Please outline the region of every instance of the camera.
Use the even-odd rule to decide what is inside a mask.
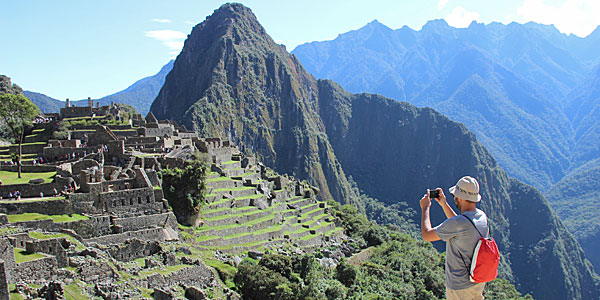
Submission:
[[[439,194],[439,190],[435,189],[437,190],[430,190],[429,195],[430,198],[438,198],[440,193]]]

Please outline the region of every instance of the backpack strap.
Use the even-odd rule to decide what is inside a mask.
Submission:
[[[470,218],[464,214],[460,214],[463,216],[472,224],[482,238],[485,238],[478,229],[471,218]],[[489,226],[489,222],[488,224],[488,239],[490,234]]]

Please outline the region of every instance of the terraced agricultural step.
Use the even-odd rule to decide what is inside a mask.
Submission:
[[[266,215],[270,215],[272,211],[266,210],[259,210],[255,211],[252,211],[248,213],[241,214],[235,215],[228,215],[211,218],[208,218],[204,220],[206,226],[217,226],[236,223],[239,224],[247,222],[256,219],[260,218]]]
[[[326,209],[322,208],[317,208],[315,209],[310,211],[303,214],[302,216],[308,219],[310,219],[314,218],[314,217],[322,214],[325,213]]]
[[[321,244],[324,238],[324,236],[325,235],[317,233],[319,234],[310,234],[296,240],[296,242],[299,246],[304,247],[312,245],[317,245]]]
[[[252,232],[273,226],[279,223],[277,216],[273,216],[267,215],[267,216],[253,220],[240,224],[231,224],[213,227],[204,227],[209,229],[202,230],[197,232],[199,234],[213,236],[218,236],[222,237],[231,235],[236,233],[245,232]]]
[[[246,251],[253,250],[261,249],[265,247],[271,247],[275,245],[284,244],[282,243],[287,242],[283,238],[279,239],[275,239],[270,241],[255,241],[250,243],[238,244],[223,246],[195,246],[199,250],[220,250],[228,253],[235,254],[241,253]]]
[[[276,226],[272,228],[267,228],[262,231],[258,232],[239,233],[229,237],[224,237],[217,239],[213,239],[205,241],[198,242],[199,245],[206,246],[227,246],[231,245],[249,243],[255,241],[264,241],[282,238],[283,236],[283,230],[281,226]]]
[[[200,211],[200,215],[201,214],[203,218],[213,218],[218,216],[227,215],[234,215],[238,213],[247,212],[258,210],[256,207],[245,206],[243,210],[231,208],[232,207],[225,207],[213,209],[204,209]]]
[[[234,200],[232,199],[221,198],[222,195],[217,195],[218,200],[212,201],[214,202],[209,202],[204,208],[204,209],[209,210],[221,208],[225,208],[225,207],[229,208],[233,206]]]
[[[207,188],[219,189],[223,189],[232,188],[236,187],[236,183],[228,177],[218,177],[216,178],[208,179],[206,180],[206,184]]]
[[[232,177],[236,176],[240,176],[245,173],[245,169],[240,168],[237,168],[233,169],[224,169],[226,176]]]
[[[220,165],[220,167],[224,170],[234,169],[241,168],[241,162],[239,161],[228,161],[230,162],[225,162]]]
[[[243,187],[226,188],[214,189],[213,188],[212,193],[218,194],[222,194],[220,195],[226,194],[230,195],[234,198],[239,198],[252,195],[256,195],[256,189],[252,187],[247,187],[241,186]]]
[[[255,172],[246,172],[246,173],[239,175],[241,176],[243,180],[250,180],[255,181],[260,179],[260,174]]]
[[[302,198],[299,196],[296,198],[291,198],[296,200],[288,201],[286,202],[291,206],[298,207],[298,208],[306,206],[310,204],[316,203],[316,200],[312,198]]]
[[[311,203],[305,206],[299,208],[298,211],[302,214],[304,214],[311,211],[315,211],[314,210],[319,208],[319,204],[315,202],[316,203]]]

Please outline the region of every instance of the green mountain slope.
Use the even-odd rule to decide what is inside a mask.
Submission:
[[[597,215],[600,210],[600,195],[598,192],[598,182],[600,182],[600,159],[596,159],[572,171],[549,190],[547,196],[549,201],[557,208],[556,211],[569,229],[573,233],[587,253],[595,253],[600,245],[600,227],[597,220]],[[588,255],[589,260],[596,266],[600,266],[600,257],[596,255]]]
[[[494,235],[499,242],[503,255],[502,275],[516,283],[520,290],[542,299],[589,299],[600,295],[593,270],[586,264],[580,246],[559,220],[540,193],[509,178],[490,154],[465,127],[428,108],[420,108],[376,95],[349,93],[333,82],[316,80],[306,72],[295,57],[273,42],[248,8],[238,4],[227,4],[217,10],[202,23],[194,27],[155,101],[150,110],[160,119],[173,119],[204,134],[223,136],[232,140],[247,153],[253,153],[278,172],[291,173],[318,186],[322,197],[332,197],[339,202],[355,202],[348,178],[352,177],[358,188],[369,197],[376,198],[388,204],[403,204],[414,209],[425,189],[437,186],[447,188],[465,174],[476,176],[484,187],[482,207],[494,222]],[[521,227],[523,215],[538,221]],[[441,211],[435,211],[432,222],[439,223],[442,219]],[[549,258],[540,264],[537,253],[544,253]],[[521,188],[534,192],[521,194]],[[520,262],[532,262],[527,266]]]
[[[470,48],[458,52],[455,58],[445,66],[436,80],[416,98],[411,102],[419,106],[430,106],[457,121],[464,123],[493,154],[508,173],[543,189],[547,188],[563,177],[570,164],[568,157],[572,143],[571,130],[568,120],[558,107],[546,98],[540,89],[502,66],[476,48]]]
[[[352,92],[372,92],[420,106],[429,106],[464,124],[492,154],[502,168],[511,176],[545,191],[579,167],[600,157],[600,109],[600,56],[596,50],[600,45],[600,27],[585,38],[562,34],[553,25],[543,25],[531,22],[524,24],[512,23],[505,25],[499,23],[481,24],[474,22],[467,28],[452,28],[444,20],[432,20],[417,31],[404,27],[394,30],[374,21],[357,30],[341,34],[335,40],[309,43],[299,46],[293,51],[309,72],[318,77],[334,80]],[[585,247],[586,255],[594,262],[600,262],[600,252],[597,247]],[[592,220],[581,220],[600,227],[600,218],[594,216]],[[582,243],[589,238],[574,232]],[[555,206],[556,211],[564,211],[572,208]],[[563,205],[563,202],[550,201],[554,205]],[[595,264],[596,269],[600,269],[600,264]]]

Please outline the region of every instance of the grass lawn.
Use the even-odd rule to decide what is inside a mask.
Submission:
[[[90,297],[81,290],[81,287],[76,283],[81,281],[78,280],[64,287],[64,295],[67,300],[73,300],[86,299]]]
[[[22,173],[22,178],[18,178],[18,172],[4,171],[0,171],[0,179],[3,185],[20,184],[25,184],[29,183],[29,180],[34,179],[40,178],[44,179],[45,184],[53,181],[57,171],[50,172],[32,173]]]
[[[48,144],[45,142],[33,142],[29,143],[24,143],[20,144],[23,146],[30,145],[43,145]],[[18,146],[18,144],[11,144],[9,145],[1,145],[0,148],[8,148],[12,146]]]
[[[7,215],[9,222],[13,223],[20,222],[41,220],[52,219],[54,223],[60,223],[77,221],[82,220],[87,220],[90,218],[88,217],[77,214],[67,215],[46,215],[35,213],[24,213],[26,214],[11,215]]]
[[[17,264],[29,261],[46,257],[44,254],[36,253],[28,254],[24,249],[14,248],[13,247],[14,252],[15,260]]]

